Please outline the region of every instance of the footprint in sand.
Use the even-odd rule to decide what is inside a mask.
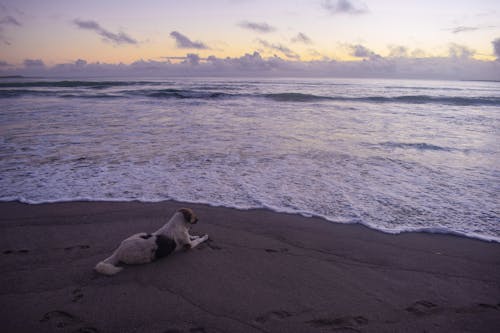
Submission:
[[[65,311],[56,310],[52,311],[46,313],[40,321],[42,323],[48,323],[52,324],[56,328],[61,329],[66,327],[75,325],[80,324],[81,320],[75,316]]]
[[[208,239],[205,243],[210,249],[215,250],[220,250],[223,249],[219,246],[215,244],[213,243],[215,243],[212,239]]]
[[[91,247],[88,245],[75,245],[77,246],[72,246],[66,247],[65,246],[64,251],[71,251],[75,249],[88,249]]]
[[[329,328],[337,330],[340,329],[358,332],[361,331],[357,327],[366,325],[370,322],[367,318],[358,315],[359,316],[349,316],[334,318],[319,318],[311,320],[307,322],[313,326],[319,328]]]
[[[205,328],[203,327],[197,327],[189,329],[189,332],[192,333],[205,333],[207,332]]]
[[[79,326],[83,324],[82,320],[68,312],[59,310],[54,310],[56,311],[51,311],[44,314],[41,320],[40,318],[40,323],[46,324],[50,324],[56,329],[60,329],[69,328],[73,326]],[[74,332],[81,333],[99,333],[99,330],[94,327],[88,326],[84,326],[76,329]]]
[[[72,293],[72,302],[76,302],[75,303],[79,301],[83,298],[83,294],[81,289],[74,289]]]
[[[289,312],[282,310],[276,310],[278,311],[274,311],[268,312],[256,318],[255,319],[256,322],[261,324],[269,321],[270,320],[281,320],[292,316]]]
[[[436,313],[439,309],[439,307],[435,304],[429,301],[423,300],[421,300],[414,303],[410,306],[405,309],[406,311],[415,315],[420,316],[430,315]]]
[[[16,254],[20,254],[22,255],[30,253],[30,251],[26,249],[15,250],[7,249],[9,250],[4,250],[2,253],[5,255]],[[88,245],[76,245],[78,246],[73,246],[65,247],[64,250],[65,252],[71,251],[75,249],[81,249],[83,250],[88,249],[91,247]]]
[[[91,327],[83,327],[81,328],[80,328],[75,332],[80,333],[99,333],[99,330],[95,329],[97,328]]]
[[[187,331],[181,330],[183,329],[171,328],[166,330],[161,333],[182,333],[186,332],[193,333],[206,333],[208,332],[205,328],[200,326],[201,327],[195,327],[191,328]]]
[[[289,251],[287,248],[281,248],[279,249],[265,249],[266,252],[271,253],[285,253]]]
[[[496,304],[498,305],[483,303],[479,303],[478,306],[483,309],[489,309],[496,310],[500,310],[500,303]]]
[[[456,308],[455,311],[457,313],[466,313],[471,314],[478,313],[486,311],[499,311],[500,309],[500,303],[496,305],[495,304],[481,303],[476,303],[470,306]]]
[[[4,250],[3,253],[5,255],[14,254],[12,253],[23,254],[28,254],[29,252],[30,251],[26,249],[22,249],[20,250]]]

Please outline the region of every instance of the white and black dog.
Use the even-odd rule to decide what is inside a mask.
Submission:
[[[195,247],[208,239],[208,235],[201,236],[194,236],[189,234],[189,229],[191,225],[197,223],[198,219],[192,210],[188,208],[180,208],[164,226],[152,234],[144,233],[138,233],[122,241],[118,248],[114,252],[111,256],[100,262],[95,266],[95,270],[100,273],[107,275],[113,275],[121,271],[123,267],[115,266],[119,263],[132,264],[139,264],[148,263],[168,255],[175,251],[182,249],[190,249]]]

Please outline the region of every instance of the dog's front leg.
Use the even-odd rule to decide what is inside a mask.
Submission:
[[[199,238],[200,238],[200,236],[194,235],[189,235],[190,242],[191,241],[195,240]]]
[[[204,235],[203,237],[197,236],[195,237],[199,237],[193,240],[190,240],[190,244],[189,242],[190,248],[193,248],[200,244],[208,239],[208,235]]]

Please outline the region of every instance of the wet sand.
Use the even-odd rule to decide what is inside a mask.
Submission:
[[[492,332],[500,327],[500,244],[447,235],[413,233],[389,235],[358,225],[334,224],[323,220],[261,210],[239,210],[173,202],[147,203],[79,202],[33,205],[0,202],[0,256],[1,260],[0,291],[2,332],[198,332]],[[201,221],[193,227],[192,234],[209,234],[210,240],[193,250],[180,252],[151,264],[127,267],[112,278],[93,272],[94,265],[109,255],[124,238],[141,231],[151,232],[163,225],[177,208],[192,207]]]

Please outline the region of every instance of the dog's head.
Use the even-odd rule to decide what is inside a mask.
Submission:
[[[182,208],[177,211],[181,213],[182,213],[184,217],[186,223],[190,224],[194,224],[198,222],[198,219],[194,212],[189,208]]]

